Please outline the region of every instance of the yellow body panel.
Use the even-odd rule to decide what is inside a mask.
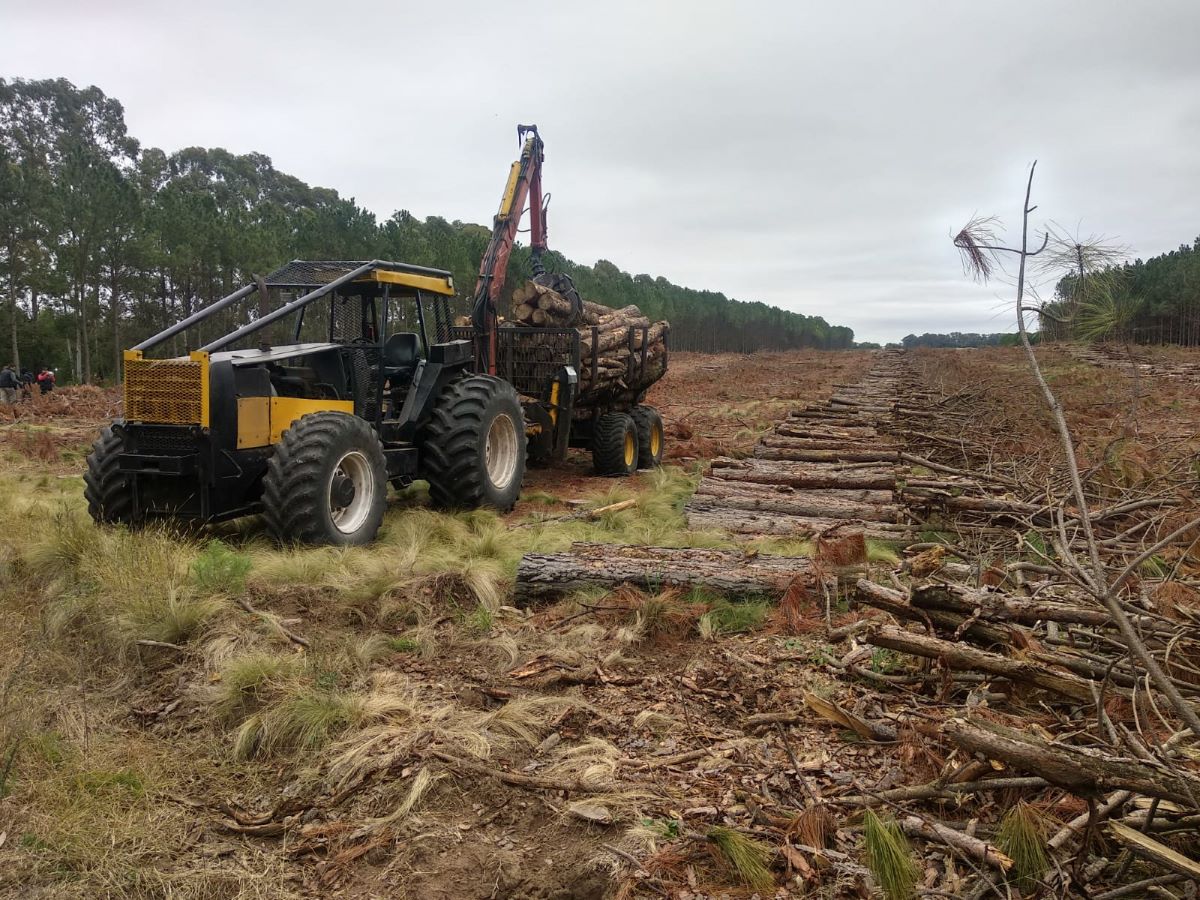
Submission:
[[[284,397],[271,397],[270,402],[270,441],[272,445],[279,442],[283,434],[293,423],[304,415],[317,412],[330,411],[354,414],[354,401],[327,400],[323,399],[319,400]]]
[[[556,379],[552,384],[550,394],[550,405],[549,414],[552,424],[557,425],[559,396],[560,390],[560,384]]]
[[[499,211],[497,215],[498,220],[507,218],[512,209],[512,205],[520,172],[520,162],[518,161],[512,164],[509,177],[502,198]]]
[[[209,354],[194,350],[189,356],[166,359],[146,359],[141,351],[129,350],[124,352],[125,372],[125,416],[127,420],[156,424],[209,426]]]
[[[271,443],[271,397],[248,397],[237,399],[237,448],[242,449],[267,446]]]
[[[433,276],[379,269],[375,269],[369,275],[356,280],[402,285],[415,288],[419,290],[450,296],[456,295],[452,277],[443,277]]]

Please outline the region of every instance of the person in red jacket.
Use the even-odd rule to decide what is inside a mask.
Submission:
[[[50,392],[54,389],[55,381],[55,376],[53,372],[44,366],[36,378],[43,394]]]

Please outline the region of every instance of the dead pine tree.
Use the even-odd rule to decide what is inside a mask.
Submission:
[[[1076,578],[1107,611],[1116,625],[1126,648],[1144,669],[1154,684],[1169,701],[1179,718],[1195,736],[1200,737],[1200,716],[1148,649],[1138,634],[1121,601],[1121,588],[1146,560],[1200,525],[1200,517],[1189,521],[1145,550],[1118,572],[1110,572],[1102,560],[1070,430],[1062,406],[1043,375],[1028,334],[1024,315],[1041,310],[1026,306],[1027,277],[1030,267],[1049,247],[1052,234],[1047,229],[1034,250],[1030,245],[1030,216],[1038,208],[1031,204],[1032,185],[1037,164],[1035,160],[1029,170],[1022,208],[1020,245],[1012,248],[997,242],[997,217],[975,217],[952,238],[960,252],[965,270],[980,282],[987,282],[999,267],[1001,260],[1016,257],[1018,263],[1015,288],[1015,310],[1020,342],[1040,392],[1050,410],[1069,476],[1071,498],[1077,507],[1079,524],[1089,556],[1085,563],[1071,558],[1064,560]],[[1077,262],[1085,257],[1081,244],[1074,255]]]

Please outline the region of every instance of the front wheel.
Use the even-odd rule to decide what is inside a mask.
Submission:
[[[135,524],[132,484],[128,476],[120,470],[119,462],[124,446],[122,434],[111,425],[104,428],[95,442],[92,451],[87,457],[87,468],[84,478],[85,487],[84,494],[89,513],[95,522],[102,524]]]
[[[342,412],[319,412],[303,416],[284,433],[268,465],[263,492],[264,519],[273,536],[280,542],[348,546],[368,543],[375,537],[383,521],[386,506],[387,474],[382,445],[374,429],[364,419]]]
[[[453,382],[444,389],[423,432],[420,449],[422,472],[429,484],[431,501],[437,507],[471,509],[488,505],[502,512],[510,511],[519,497],[526,466],[526,438],[523,413],[517,393],[510,384],[492,376],[472,375]]]

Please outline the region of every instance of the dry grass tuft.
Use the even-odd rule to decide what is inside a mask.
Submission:
[[[860,531],[829,535],[823,534],[817,536],[816,558],[820,562],[835,566],[844,566],[860,564],[868,561],[868,548],[865,534]]]
[[[826,848],[831,837],[835,834],[837,826],[835,821],[825,806],[813,806],[805,809],[793,820],[788,829],[788,833],[795,836],[801,843],[820,849]]]

